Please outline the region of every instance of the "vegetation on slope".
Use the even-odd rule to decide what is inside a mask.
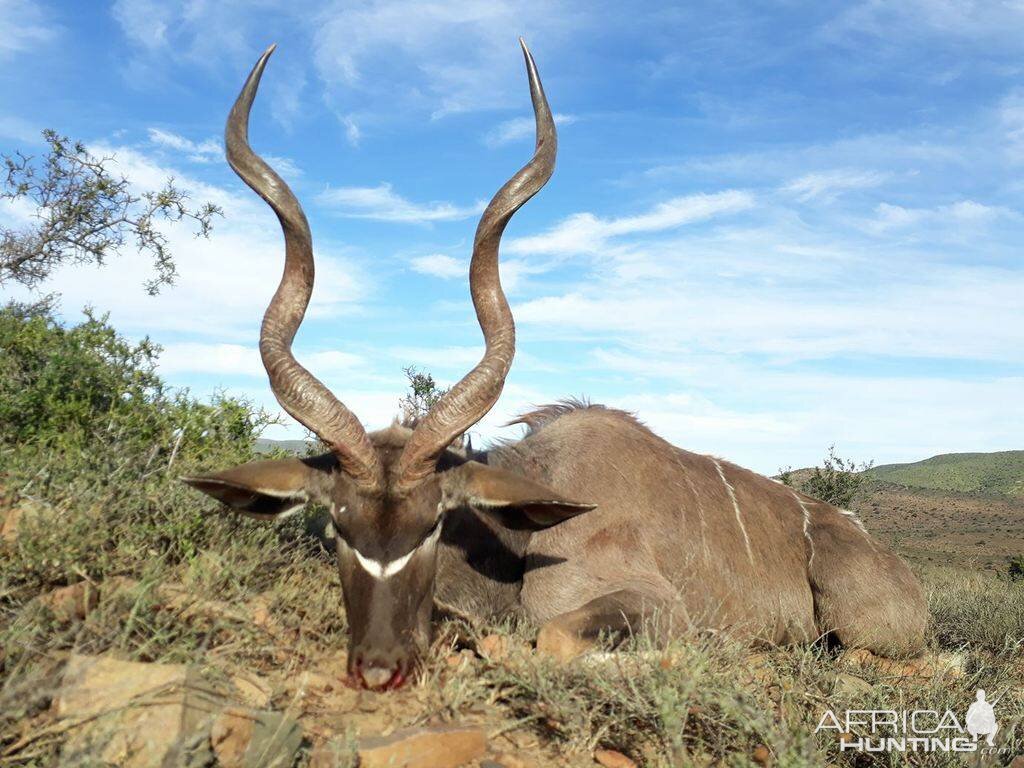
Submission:
[[[915,463],[876,466],[867,472],[870,477],[882,481],[906,486],[968,493],[999,494],[1014,496],[1024,496],[1024,450],[988,453],[963,453],[943,454]]]

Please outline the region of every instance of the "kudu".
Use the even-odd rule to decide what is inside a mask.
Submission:
[[[475,238],[468,281],[486,346],[482,360],[411,429],[396,424],[370,435],[341,401],[295,359],[290,348],[310,297],[315,272],[309,223],[288,186],[248,145],[249,112],[272,47],[257,62],[232,109],[226,127],[227,159],[237,174],[275,210],[284,231],[285,271],[263,320],[259,348],[274,393],[284,409],[318,436],[331,451],[315,458],[260,461],[185,481],[244,514],[273,519],[313,501],[329,508],[350,633],[349,674],[356,683],[375,689],[395,688],[408,678],[429,641],[434,608],[474,618],[517,613],[541,625],[538,647],[580,652],[602,635],[621,636],[644,627],[662,638],[687,628],[719,630],[774,643],[809,641],[825,636],[886,655],[914,654],[922,647],[926,610],[921,588],[904,562],[869,535],[854,516],[723,460],[677,449],[624,412],[575,402],[546,407],[521,417],[527,436],[480,453],[459,449],[455,441],[497,401],[514,355],[514,322],[498,277],[498,242],[511,216],[549,180],[555,164],[556,131],[533,58],[523,45],[536,123],[536,147],[533,159],[504,185],[484,211]]]

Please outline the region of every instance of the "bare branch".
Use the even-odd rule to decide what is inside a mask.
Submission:
[[[39,159],[19,153],[2,157],[5,174],[0,199],[28,201],[34,208],[35,223],[21,229],[0,229],[0,285],[11,280],[33,289],[48,278],[55,268],[63,264],[95,264],[101,267],[111,255],[118,256],[127,245],[151,255],[156,275],[144,284],[151,296],[175,281],[176,269],[166,237],[157,226],[158,221],[179,222],[186,220],[195,225],[197,236],[209,237],[215,217],[224,213],[210,201],[192,208],[188,195],[169,178],[161,190],[135,193],[128,178],[110,174],[111,157],[94,157],[81,142],[73,142],[50,129],[42,132],[49,148],[45,157]]]

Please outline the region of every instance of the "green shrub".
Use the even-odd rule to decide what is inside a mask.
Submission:
[[[801,480],[791,468],[781,470],[777,478],[784,484],[796,488],[802,492],[840,508],[849,507],[865,479],[865,472],[871,468],[871,462],[858,465],[852,460],[846,460],[836,455],[834,446],[830,446],[827,455],[820,467],[814,467],[809,476]]]
[[[155,557],[175,561],[192,557],[215,536],[240,523],[204,513],[211,505],[176,481],[179,475],[251,460],[255,435],[270,422],[268,415],[237,399],[219,396],[204,404],[185,393],[167,387],[155,372],[159,348],[147,339],[135,344],[120,336],[106,320],[88,311],[80,324],[64,328],[49,310],[31,310],[9,305],[0,312],[0,482],[17,504],[32,502],[34,512],[21,523],[29,535],[19,535],[16,548],[0,557],[0,600],[17,600],[49,585],[127,571]],[[253,535],[267,535],[266,529],[253,528]]]
[[[1007,574],[1011,582],[1019,582],[1024,581],[1024,555],[1020,555],[1009,558]]]

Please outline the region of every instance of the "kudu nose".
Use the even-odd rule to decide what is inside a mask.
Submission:
[[[352,676],[355,682],[361,687],[374,690],[392,690],[400,687],[407,681],[407,664],[404,658],[388,659],[380,656],[357,654]]]
[[[388,667],[387,667],[372,666],[363,668],[360,671],[361,678],[366,687],[371,688],[382,688],[386,686],[398,672]]]

